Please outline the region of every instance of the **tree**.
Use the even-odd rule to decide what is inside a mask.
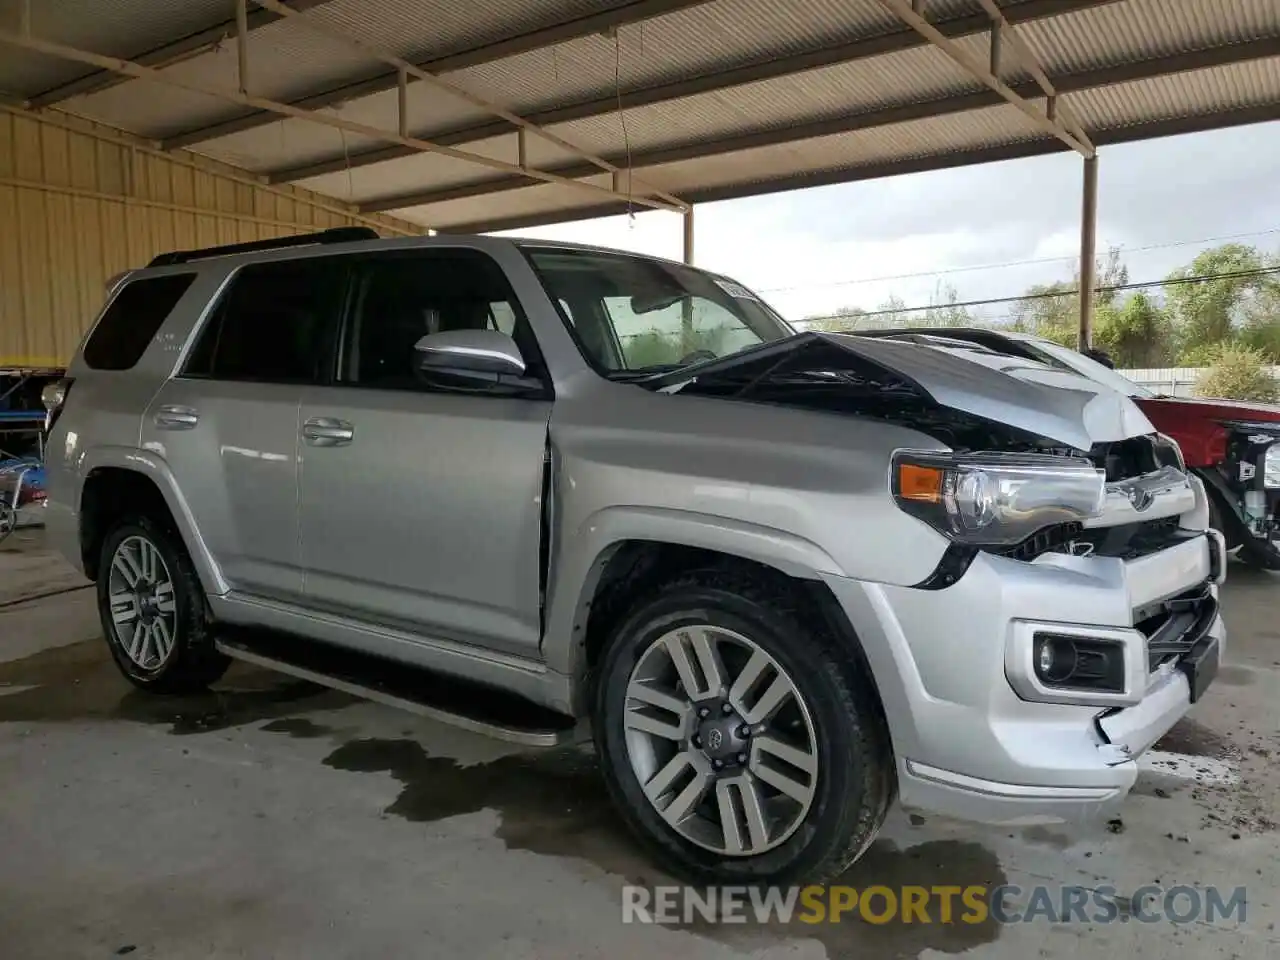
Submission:
[[[868,311],[860,307],[842,307],[837,309],[834,315],[806,318],[805,323],[808,329],[829,332],[842,332],[856,330],[864,321]]]
[[[973,320],[967,309],[958,305],[958,291],[953,285],[939,281],[931,297],[930,306],[925,310],[923,321],[926,326],[945,326],[958,327],[970,325]]]
[[[1280,364],[1280,274],[1260,277],[1257,289],[1251,291],[1242,305],[1242,329],[1240,335],[1241,342],[1263,353],[1271,364]],[[1265,259],[1266,266],[1280,270],[1280,253]]]
[[[1256,248],[1238,243],[1229,243],[1200,252],[1187,266],[1170,274],[1165,288],[1170,312],[1178,335],[1180,355],[1200,348],[1230,341],[1235,338],[1236,328],[1245,318],[1245,305],[1274,283],[1255,273],[1265,266],[1264,258]],[[1190,279],[1203,276],[1217,277],[1217,279],[1195,281]]]
[[[1114,302],[1099,305],[1095,313],[1094,342],[1109,353],[1118,368],[1149,368],[1160,367],[1170,361],[1170,325],[1167,317],[1158,304],[1144,293],[1135,293],[1119,306]]]
[[[1224,343],[1219,346],[1210,367],[1195,384],[1194,391],[1199,397],[1269,402],[1274,402],[1280,398],[1280,384],[1266,367],[1266,357],[1259,352],[1236,344]]]
[[[1014,329],[1032,333],[1074,348],[1078,342],[1080,306],[1079,291],[1081,278],[1077,268],[1071,280],[1031,286],[1014,306],[1012,312]],[[1095,328],[1101,315],[1116,305],[1120,292],[1114,289],[1127,283],[1129,277],[1128,270],[1121,260],[1119,247],[1110,247],[1104,258],[1095,261]]]
[[[885,301],[878,306],[876,310],[877,316],[870,318],[876,327],[896,326],[903,325],[909,322],[909,314],[905,301],[895,294],[891,294]]]

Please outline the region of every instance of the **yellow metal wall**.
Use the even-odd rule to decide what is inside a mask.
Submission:
[[[255,240],[349,224],[372,225],[385,235],[424,232],[421,228],[389,217],[357,216],[339,202],[293,187],[265,187],[246,173],[188,153],[164,154],[120,132],[58,113],[36,115],[0,108],[0,368],[64,366],[101,305],[107,281],[121,271],[143,265],[158,252]]]

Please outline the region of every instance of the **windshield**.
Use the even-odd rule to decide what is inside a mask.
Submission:
[[[1152,392],[1117,372],[1073,349],[1048,341],[1027,341],[1027,345],[1053,365],[1062,366],[1089,379],[1112,388],[1128,396],[1149,398],[1156,396]]]
[[[545,247],[525,249],[531,264],[572,330],[585,356],[598,370],[612,377],[661,372],[692,363],[721,358],[762,343],[792,336],[795,332],[754,294],[730,280],[679,265],[637,256],[597,251]]]

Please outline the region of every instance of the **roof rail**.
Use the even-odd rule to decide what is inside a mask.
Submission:
[[[380,235],[370,226],[350,226],[333,228],[321,231],[272,239],[183,251],[177,251],[159,254],[149,262],[148,267],[159,267],[185,263],[195,260],[228,255],[318,244],[330,244],[379,239]]]

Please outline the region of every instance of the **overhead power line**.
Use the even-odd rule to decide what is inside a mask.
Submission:
[[[812,283],[769,288],[757,288],[758,293],[779,293],[810,289],[849,286],[860,284],[945,275],[1022,266],[1077,261],[1078,255],[1064,255],[1057,257],[1049,257],[964,266],[931,271],[923,271],[891,275]],[[1214,243],[1272,235],[1280,233],[1280,227],[1267,230],[1205,238],[1174,241],[1137,247],[1118,247],[1112,248],[1123,254],[1137,253],[1188,246]]]
[[[1055,299],[1079,294],[1079,288],[1013,296],[946,303],[932,303],[927,305],[885,309],[848,314],[833,314],[803,318],[802,322],[848,318],[856,319],[958,307],[968,307],[1049,299]],[[1095,287],[1095,294],[1180,285],[1227,279],[1241,279],[1280,274],[1280,266],[1203,275]]]

